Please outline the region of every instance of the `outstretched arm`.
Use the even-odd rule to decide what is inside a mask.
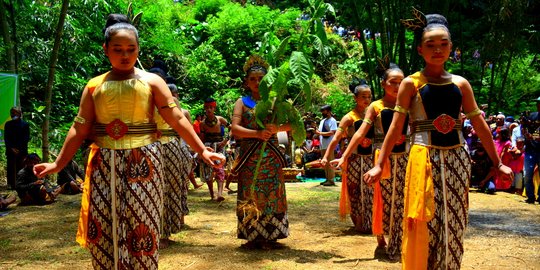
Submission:
[[[37,177],[41,178],[49,174],[56,173],[66,166],[70,162],[82,143],[89,135],[95,118],[94,103],[90,92],[88,88],[85,88],[82,95],[78,114],[65,139],[62,149],[54,162],[50,163],[42,163],[34,166],[34,173]]]
[[[456,75],[456,83],[462,91],[462,103],[464,112],[468,114],[472,113],[475,114],[469,117],[474,128],[478,136],[494,165],[504,178],[513,179],[513,174],[511,169],[503,164],[496,150],[493,140],[491,132],[486,122],[479,113],[475,113],[478,109],[471,86],[467,80]]]
[[[220,166],[224,163],[225,159],[223,155],[209,152],[195,132],[191,124],[178,107],[166,84],[161,78],[154,74],[149,73],[145,75],[148,79],[148,82],[152,88],[154,100],[160,114],[163,118],[186,142],[193,150],[201,156],[206,163],[215,166]],[[220,165],[216,165],[213,161],[216,160],[221,160]]]
[[[334,136],[328,146],[327,149],[335,149],[337,145],[342,138],[347,136],[347,130],[352,124],[352,119],[347,115],[345,115],[341,120],[336,132]],[[325,166],[327,165],[328,159],[329,156],[332,151],[326,151],[325,155],[324,156],[321,160],[321,164]]]

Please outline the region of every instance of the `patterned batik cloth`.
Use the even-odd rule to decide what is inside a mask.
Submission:
[[[392,154],[390,157],[390,161],[392,180],[389,179],[385,182],[390,182],[390,185],[381,185],[383,193],[384,206],[383,225],[385,233],[389,235],[389,239],[387,247],[387,253],[391,259],[395,259],[400,257],[403,231],[402,227],[404,207],[404,193],[406,169],[408,159],[408,155],[405,153],[400,154]],[[384,190],[389,186],[387,191]],[[388,197],[384,197],[386,193]],[[389,230],[385,230],[387,226]]]
[[[160,162],[162,151],[161,145],[158,141],[149,145],[138,148],[122,150],[100,149],[92,160],[91,185],[91,191],[88,230],[88,248],[92,256],[93,269],[158,269],[158,248],[160,236],[160,221],[162,210],[162,167]]]
[[[429,246],[428,269],[460,269],[464,249],[463,247],[465,230],[468,222],[468,182],[470,178],[470,160],[469,155],[465,147],[460,147],[448,150],[430,149],[430,156],[432,167],[433,180],[435,196],[435,213],[433,219],[428,222],[429,242]]]
[[[349,196],[351,211],[350,215],[356,230],[362,233],[371,234],[372,228],[373,189],[373,188],[362,180],[362,175],[373,167],[373,155],[362,155],[352,154],[348,160],[347,171],[348,169],[347,187]]]
[[[163,165],[164,169],[163,194],[163,207],[162,230],[162,239],[167,238],[172,234],[180,232],[183,222],[183,216],[187,215],[189,211],[187,204],[187,198],[189,179],[188,177],[192,166],[191,155],[186,146],[181,145],[180,140],[176,138],[171,141],[163,145]]]
[[[256,184],[254,187],[253,195],[251,188],[254,177],[255,170],[261,151],[260,146],[253,150],[251,155],[248,156],[244,166],[238,172],[238,189],[237,206],[238,228],[238,238],[250,241],[262,241],[274,240],[288,237],[289,233],[287,213],[287,205],[284,178],[282,170],[283,162],[280,158],[278,150],[275,144],[276,141],[269,140],[267,144],[274,144],[273,146],[267,145],[264,152]],[[242,114],[242,126],[255,130],[258,129],[252,109],[251,109]],[[253,198],[260,215],[258,217],[245,212],[242,207],[243,203]],[[250,150],[250,146],[256,142],[243,140],[240,144],[239,158],[242,158],[246,152]]]

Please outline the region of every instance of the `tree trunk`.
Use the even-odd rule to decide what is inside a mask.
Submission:
[[[2,33],[3,40],[6,47],[6,51],[8,63],[8,68],[11,73],[17,73],[16,70],[15,54],[14,52],[13,43],[10,34],[8,21],[6,16],[5,11],[8,10],[7,3],[1,0],[0,4],[1,8],[0,9],[0,22]]]
[[[52,104],[52,89],[53,87],[57,61],[60,48],[65,18],[67,14],[67,10],[69,5],[69,0],[63,0],[56,31],[53,49],[51,53],[49,69],[47,84],[45,89],[46,93],[45,107],[45,119],[42,128],[42,154],[44,162],[48,162],[49,156],[49,143],[48,136],[49,130],[50,116]]]
[[[507,65],[503,75],[500,91],[499,96],[499,100],[502,102],[499,102],[499,106],[507,107],[508,105],[508,100],[505,96],[504,92],[508,76],[509,72],[512,62],[515,50],[511,45],[509,52],[510,50],[510,54],[509,56]],[[503,102],[506,104],[501,104]]]

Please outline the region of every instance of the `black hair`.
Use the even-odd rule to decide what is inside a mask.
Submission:
[[[357,95],[364,90],[369,89],[371,90],[371,88],[368,84],[366,80],[364,79],[353,78],[353,79],[350,85],[349,84],[349,89],[355,96],[359,96]]]
[[[388,74],[393,71],[398,71],[404,74],[405,74],[398,65],[394,63],[390,63],[389,67],[385,70],[379,75],[381,77],[381,81],[385,82],[388,78]]]
[[[133,32],[136,38],[137,43],[139,43],[138,31],[129,21],[126,15],[120,14],[109,14],[104,28],[103,29],[104,36],[105,40],[105,44],[108,45],[112,35],[116,34],[120,30],[128,30]]]
[[[165,79],[167,84],[176,84],[176,79],[173,77],[169,75],[167,75]]]
[[[161,77],[164,81],[166,81],[166,77],[167,75],[161,68],[155,67],[153,67],[149,69],[148,72],[156,74]]]
[[[32,154],[28,154],[24,160],[25,165],[26,164],[32,161],[35,161],[40,162],[41,160],[41,158],[35,153],[30,153]]]
[[[163,60],[159,59],[154,59],[153,63],[152,68],[159,68],[165,72],[167,75],[168,73],[168,67],[166,63]]]
[[[426,32],[430,31],[434,29],[441,28],[448,32],[450,38],[450,32],[448,27],[448,23],[447,19],[443,16],[439,14],[429,14],[425,16],[426,18],[426,25],[423,29],[421,35]]]
[[[205,102],[206,103],[216,102],[216,100],[210,97],[206,99]]]
[[[178,89],[176,85],[174,84],[167,84],[167,87],[168,85],[170,91],[172,92],[170,93],[178,93]]]
[[[499,132],[500,140],[505,141],[511,140],[510,139],[510,134],[509,129],[505,128],[502,128]]]
[[[325,110],[331,111],[332,110],[331,105],[325,104],[327,105],[323,105],[320,109],[320,111]]]

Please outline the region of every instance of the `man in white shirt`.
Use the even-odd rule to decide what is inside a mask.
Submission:
[[[337,129],[337,121],[332,117],[331,106],[329,105],[323,105],[320,110],[322,115],[322,119],[316,132],[320,137],[321,147],[321,156],[325,155],[326,151],[331,151],[329,155],[328,160],[334,160],[334,149],[327,149]],[[329,163],[326,163],[325,169],[326,181],[321,183],[322,185],[327,186],[331,186],[335,185],[334,180],[335,174]]]

